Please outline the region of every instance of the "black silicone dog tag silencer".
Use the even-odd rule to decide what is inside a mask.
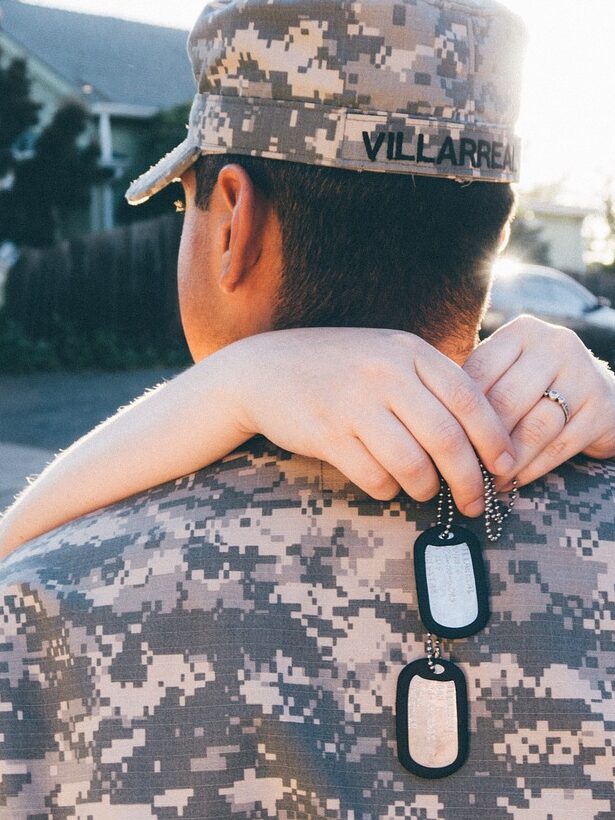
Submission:
[[[440,637],[450,639],[465,638],[477,633],[485,627],[490,615],[487,579],[480,543],[475,535],[465,528],[453,526],[448,537],[444,536],[442,527],[435,527],[420,535],[414,545],[414,563],[416,587],[421,618],[428,631]]]
[[[434,672],[430,668],[426,658],[409,664],[400,674],[397,686],[396,711],[397,746],[399,762],[411,773],[423,778],[436,779],[451,775],[461,768],[466,761],[469,749],[467,687],[463,671],[452,663],[439,659],[434,661]]]

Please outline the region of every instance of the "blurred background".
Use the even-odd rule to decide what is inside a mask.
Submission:
[[[203,5],[203,0],[0,0],[0,510],[29,472],[37,472],[53,450],[63,447],[146,387],[190,363],[178,319],[175,272],[181,222],[172,203],[181,194],[176,185],[136,210],[124,205],[123,194],[130,180],[183,139],[194,86],[185,49],[187,33]],[[530,36],[520,130],[525,145],[520,207],[507,257],[497,265],[493,304],[483,326],[486,334],[523,311],[575,328],[595,352],[615,363],[615,220],[615,76],[612,38],[615,27],[614,0],[503,0],[526,21]]]

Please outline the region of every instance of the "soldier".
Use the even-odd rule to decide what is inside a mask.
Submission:
[[[66,525],[17,551],[2,563],[2,804],[7,817],[444,817],[606,817],[614,813],[613,544],[615,537],[612,462],[570,461],[533,484],[526,483],[574,452],[613,456],[613,379],[570,335],[525,319],[472,352],[488,288],[486,272],[510,218],[519,154],[514,131],[521,29],[516,18],[489,0],[340,3],[255,1],[210,4],[195,27],[190,46],[199,87],[187,141],[132,186],[128,196],[137,203],[181,175],[188,205],[179,268],[183,323],[198,366],[118,417],[54,466],[5,524],[5,547],[39,506],[50,508],[49,487],[62,494],[77,486],[87,507],[120,468],[139,489],[181,473],[191,458],[214,465]],[[441,532],[476,532],[486,559],[491,615],[479,631],[446,643],[444,660],[425,623],[429,615],[447,631],[469,630],[460,601],[467,586],[484,609],[487,585],[459,551],[440,564],[426,561],[428,605],[420,606],[412,545],[437,521]],[[524,490],[507,519],[494,503],[492,480],[477,462],[473,447],[504,486],[517,473]],[[423,658],[428,653],[418,701],[397,686],[405,666]],[[459,509],[482,519],[465,520],[443,489],[439,505],[418,503],[438,490],[438,477],[427,451],[451,487]],[[262,381],[298,398],[282,419]],[[258,437],[216,461],[255,432],[314,457],[295,456]],[[154,439],[158,449],[139,472],[139,456]],[[205,428],[208,438],[194,456],[194,430]],[[372,370],[377,371],[378,396],[364,391]],[[374,330],[318,329],[334,325],[370,325]],[[467,585],[445,574],[455,564]],[[488,393],[501,412],[497,418],[481,393]],[[507,402],[520,380],[525,389]]]

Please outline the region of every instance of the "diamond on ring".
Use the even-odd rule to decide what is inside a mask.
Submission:
[[[566,424],[570,419],[570,408],[568,402],[560,392],[554,389],[544,391],[543,397],[559,404],[564,414]]]

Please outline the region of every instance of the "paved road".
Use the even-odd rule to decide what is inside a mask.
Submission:
[[[116,410],[138,396],[146,389],[176,374],[171,370],[142,370],[126,373],[43,374],[27,376],[0,376],[0,510],[10,503],[16,493],[25,485],[27,476],[38,474],[57,450],[66,447]]]

